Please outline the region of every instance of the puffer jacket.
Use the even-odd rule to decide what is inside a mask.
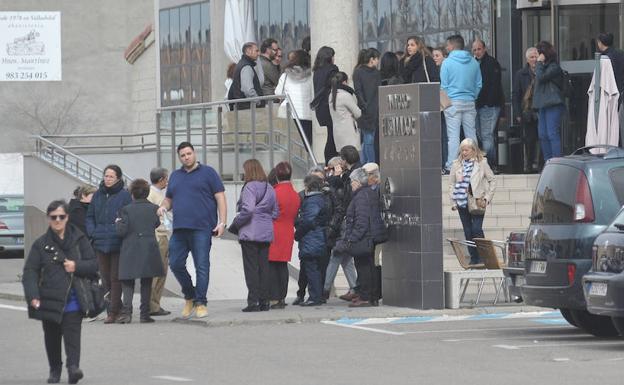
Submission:
[[[131,197],[129,192],[124,189],[124,182],[121,180],[110,188],[106,187],[103,182],[93,196],[87,212],[86,226],[88,235],[93,240],[93,246],[95,250],[103,253],[113,253],[120,251],[122,238],[117,234],[115,224],[116,220],[119,216],[121,208],[125,206],[131,202]]]
[[[312,74],[310,68],[303,68],[299,66],[285,69],[284,73],[280,76],[279,81],[275,90],[276,94],[288,94],[292,102],[291,110],[291,114],[294,118],[295,111],[300,120],[312,120],[312,109],[309,107],[314,95],[313,88]],[[279,115],[280,118],[286,118],[285,113],[284,116]],[[280,109],[280,114],[284,109]],[[287,103],[285,100],[283,103]]]
[[[299,243],[299,259],[310,258],[317,258],[323,256],[327,253],[326,238],[327,227],[330,218],[330,214],[327,208],[326,199],[323,192],[311,192],[306,195],[300,208],[299,214],[295,224],[295,238]]]
[[[346,208],[344,205],[344,199],[345,191],[344,184],[340,176],[332,176],[327,179],[327,185],[324,189],[329,196],[331,205],[331,215],[328,227],[327,238],[327,243],[329,248],[332,248],[335,244],[340,235],[342,224],[344,220]]]
[[[341,241],[348,243],[354,243],[364,239],[370,239],[373,244],[374,235],[379,231],[372,228],[380,223],[381,213],[379,203],[379,193],[368,186],[360,188],[354,192],[350,203],[347,209],[343,227],[344,229]]]
[[[86,236],[72,224],[68,224],[63,241],[50,229],[35,241],[25,262],[22,281],[30,318],[61,323],[64,311],[72,287],[75,290],[83,317],[93,305],[88,294],[86,284],[83,278],[95,277],[97,273],[97,262],[92,248]],[[66,273],[62,262],[65,258],[76,262],[76,269],[74,273]],[[40,309],[34,309],[29,303],[34,299],[40,299]]]
[[[244,186],[241,192],[241,196],[237,205],[238,213],[231,225],[239,229],[238,237],[240,241],[247,241],[264,242],[269,243],[273,241],[273,220],[279,218],[279,210],[274,189],[267,182],[251,181]]]

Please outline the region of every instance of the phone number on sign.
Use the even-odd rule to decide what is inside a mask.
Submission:
[[[44,80],[48,78],[47,72],[5,72],[5,80]]]

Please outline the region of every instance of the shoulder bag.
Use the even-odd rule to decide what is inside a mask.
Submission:
[[[467,198],[468,204],[468,209],[471,215],[481,216],[485,215],[487,205],[483,203],[485,203],[483,198],[475,198],[472,192],[472,188],[470,186],[469,189]],[[481,204],[484,204],[482,208]]]
[[[229,227],[228,225],[228,230],[231,234],[238,235],[239,231],[239,227],[235,225],[236,221],[236,216]],[[268,182],[265,182],[265,189],[263,194],[261,198],[256,200],[255,204],[257,205],[265,198],[268,188]],[[246,185],[246,183],[241,190],[241,198],[242,196],[242,192]]]

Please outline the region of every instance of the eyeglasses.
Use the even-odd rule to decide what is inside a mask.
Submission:
[[[62,221],[66,219],[67,217],[67,215],[51,215],[49,216],[50,220],[55,221]]]

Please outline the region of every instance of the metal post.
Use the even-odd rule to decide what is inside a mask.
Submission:
[[[292,148],[291,127],[291,119],[288,118],[289,117],[291,116],[291,106],[289,102],[287,105],[287,119],[286,118],[287,126],[287,149],[288,161],[291,165],[291,168],[293,163],[292,160]]]
[[[233,172],[233,181],[239,181],[239,124],[239,116],[238,103],[234,104],[235,112],[235,141],[234,146],[235,168]]]
[[[171,153],[172,157],[171,164],[171,169],[172,171],[176,169],[176,136],[176,125],[175,121],[176,117],[176,113],[173,109],[171,112]]]
[[[206,111],[203,107],[201,111],[202,115],[201,123],[202,125],[201,129],[202,143],[202,162],[203,164],[207,164],[207,159],[206,138]]]
[[[223,127],[222,116],[223,110],[221,105],[217,109],[217,129],[218,151],[218,163],[219,175],[223,176]]]
[[[159,111],[156,115],[156,138],[155,136],[156,143],[157,161],[157,165],[158,167],[162,167],[162,163],[161,144],[161,115]]]
[[[256,158],[256,105],[255,101],[250,103],[251,109],[251,129],[252,139],[251,141],[252,145],[251,156],[252,158]]]
[[[269,147],[269,162],[270,168],[274,168],[274,137],[273,114],[273,101],[272,99],[268,101],[268,109],[267,107],[268,115],[269,131],[268,135],[269,135],[268,141]]]
[[[187,109],[186,114],[186,138],[187,142],[191,142],[191,110],[189,109]]]

